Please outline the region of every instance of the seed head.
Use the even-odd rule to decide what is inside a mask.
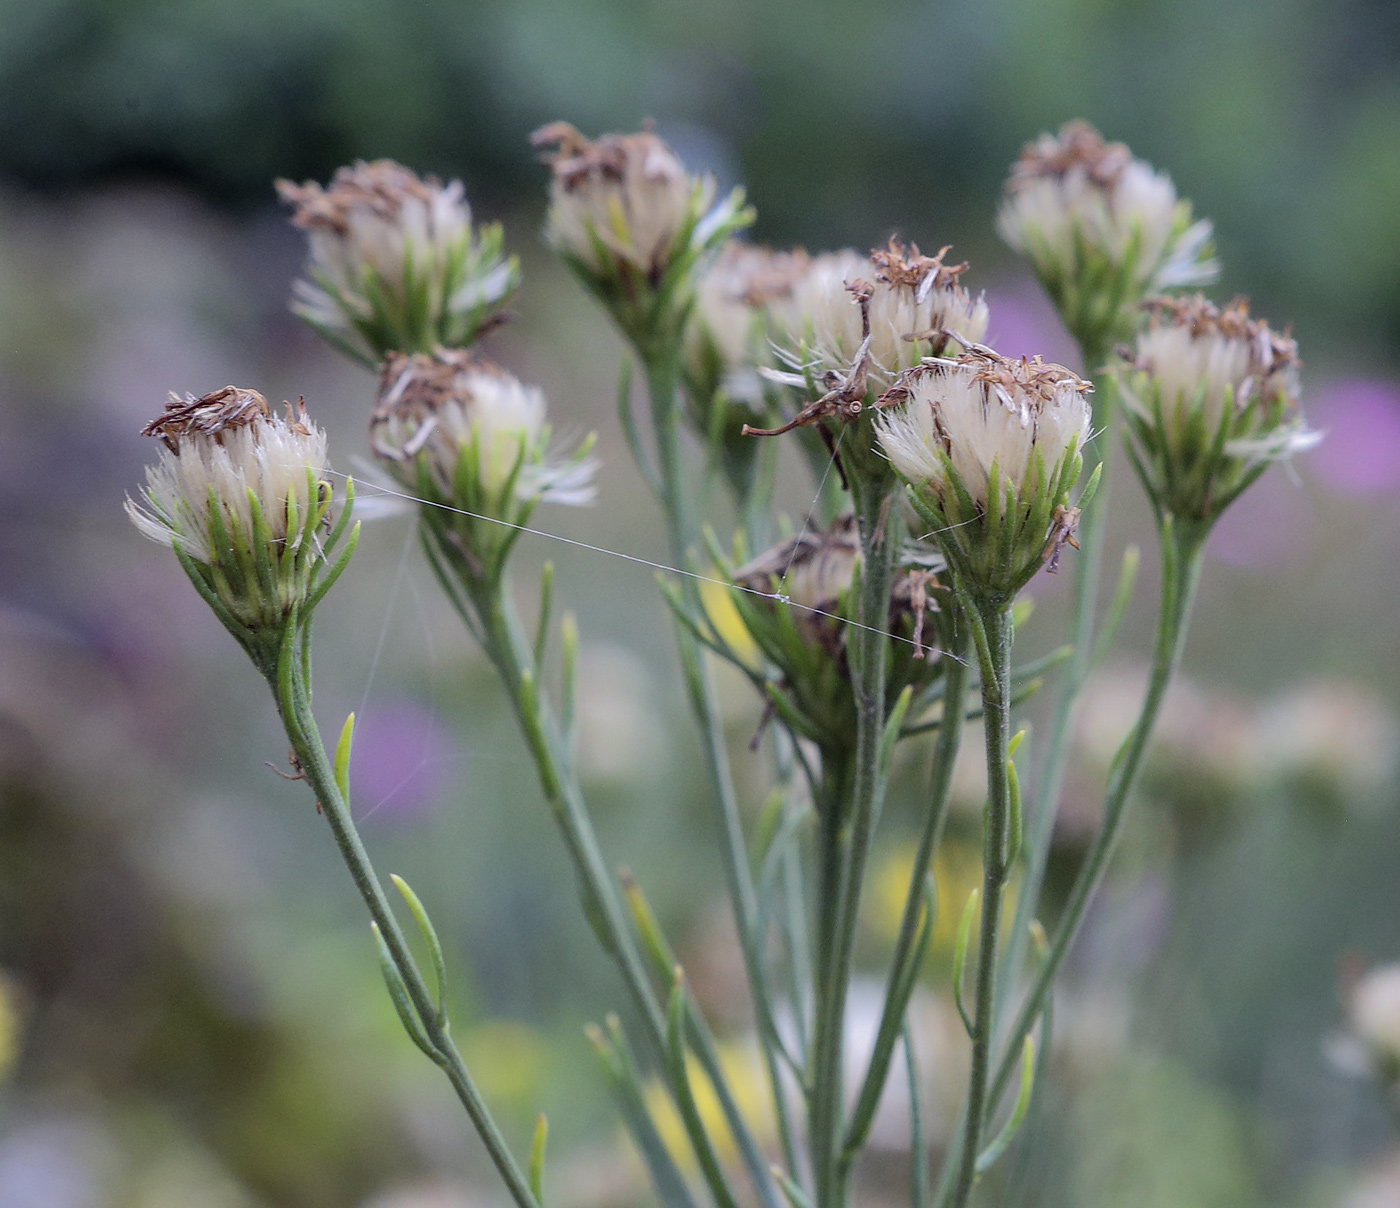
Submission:
[[[1211,523],[1268,464],[1314,446],[1322,435],[1306,428],[1299,405],[1299,361],[1296,341],[1250,315],[1247,299],[1238,298],[1220,309],[1199,294],[1190,297],[1154,299],[1149,305],[1151,317],[1132,350],[1126,350],[1116,373],[1125,402],[1138,472],[1156,505],[1178,517]]]
[[[1009,359],[981,346],[954,359],[933,359],[906,373],[879,402],[886,409],[875,421],[879,445],[909,489],[909,496],[955,570],[974,586],[1009,598],[1046,562],[1055,571],[1062,546],[1075,543],[1078,508],[1070,504],[1070,493],[1080,477],[1083,446],[1090,434],[1091,414],[1087,397],[1093,387],[1068,369],[1036,359]]]
[[[432,355],[390,354],[383,369],[379,401],[371,420],[372,450],[413,490],[428,484],[436,499],[472,511],[504,516],[522,505],[542,501],[577,504],[591,502],[594,464],[584,450],[560,461],[548,458],[549,428],[544,395],[493,364],[462,350],[440,349]]]
[[[661,277],[683,231],[708,209],[716,193],[713,178],[694,179],[668,145],[655,133],[610,134],[592,142],[567,122],[553,122],[537,130],[530,140],[534,146],[555,148],[544,156],[553,171],[546,234],[551,244],[597,273],[608,274],[614,258],[654,281]]]
[[[303,404],[286,404],[286,416],[276,415],[257,391],[230,386],[201,397],[171,395],[163,414],[143,429],[143,435],[159,437],[163,444],[157,463],[149,468],[141,501],[126,500],[126,512],[142,535],[179,551],[190,574],[199,576],[224,610],[220,615],[237,636],[279,628],[297,606],[305,605],[324,567],[328,544],[322,531],[333,493],[326,479],[326,435],[309,420]]]
[[[276,182],[280,197],[294,208],[293,223],[309,234],[311,280],[296,283],[293,308],[333,342],[377,363],[387,351],[425,350],[437,344],[466,346],[495,318],[519,281],[516,261],[503,257],[500,227],[492,225],[475,231],[461,181],[444,184],[434,176],[421,177],[392,160],[383,159],[338,169],[327,189],[316,183]]]
[[[1147,293],[1209,283],[1219,272],[1211,251],[1211,223],[1192,220],[1190,203],[1179,199],[1171,179],[1134,156],[1125,144],[1106,142],[1096,129],[1081,120],[1067,123],[1056,136],[1045,134],[1026,146],[1012,170],[998,218],[998,229],[1007,244],[1028,256],[1077,338],[1113,332],[1130,306]]]

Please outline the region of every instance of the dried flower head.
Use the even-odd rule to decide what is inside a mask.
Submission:
[[[283,628],[295,609],[306,613],[325,588],[317,586],[327,576],[326,553],[334,542],[322,531],[333,492],[326,478],[326,436],[311,423],[301,402],[286,405],[286,416],[277,415],[257,391],[230,386],[201,397],[172,395],[163,414],[143,429],[143,435],[158,437],[163,443],[158,462],[149,468],[141,502],[126,500],[127,513],[143,536],[176,549],[186,569],[227,625],[247,645],[252,634]]]
[[[674,251],[715,198],[713,178],[694,179],[668,145],[655,133],[609,134],[593,142],[567,122],[553,122],[536,131],[531,140],[535,147],[554,147],[545,157],[553,172],[546,235],[553,246],[598,274],[610,274],[618,261],[655,282],[663,274]]]
[[[300,186],[284,179],[276,182],[280,197],[294,207],[293,223],[309,233],[311,280],[296,283],[293,308],[333,343],[361,359],[378,363],[388,351],[426,351],[437,345],[466,346],[497,318],[520,280],[517,262],[504,256],[501,228],[494,224],[474,229],[461,182],[419,176],[392,160],[385,159],[339,168],[327,189],[312,181]]]
[[[1090,384],[1062,366],[1032,360],[1007,358],[980,346],[953,359],[933,359],[903,375],[882,400],[876,430],[880,446],[910,490],[910,499],[930,526],[952,565],[975,585],[1008,594],[1022,587],[1043,561],[1054,571],[1063,544],[1073,544],[1078,512],[1068,498],[1080,475],[1083,447],[1091,432]]]
[[[923,357],[942,353],[952,341],[964,346],[980,341],[986,333],[989,311],[981,295],[974,299],[960,283],[968,264],[945,265],[948,246],[932,257],[923,255],[916,244],[905,245],[893,237],[886,249],[874,249],[867,258],[849,250],[816,257],[786,298],[772,308],[776,327],[786,336],[788,362],[794,369],[843,372],[863,358],[869,381],[883,389],[902,371],[917,364]]]
[[[846,651],[853,604],[851,596],[861,558],[857,518],[848,512],[824,528],[812,525],[727,574],[733,585],[729,596],[749,639],[780,674],[781,699],[792,707],[782,716],[801,733],[829,747],[844,747],[853,741],[855,701]],[[889,606],[890,679],[886,689],[892,702],[906,685],[926,686],[942,671],[933,655],[940,641],[937,627],[940,561],[924,552],[906,548],[893,584]],[[734,660],[753,678],[759,673],[737,655]],[[771,701],[773,687],[764,687]]]
[[[1296,341],[1250,316],[1247,299],[1237,298],[1221,309],[1200,295],[1152,300],[1150,322],[1118,371],[1140,474],[1157,505],[1183,519],[1212,520],[1271,462],[1314,446],[1321,435],[1306,428],[1299,406],[1299,363]]]
[[[1080,120],[1064,125],[1057,136],[1045,134],[1026,146],[1012,170],[998,217],[998,230],[1007,243],[1030,259],[1078,340],[1098,343],[1117,334],[1131,307],[1147,293],[1210,283],[1219,271],[1211,249],[1211,223],[1192,220],[1190,202],[1178,198],[1171,179],[1134,156],[1125,144],[1106,142],[1095,128]]]
[[[783,314],[792,307],[795,293],[811,269],[812,259],[804,250],[779,251],[731,239],[697,285],[695,321],[687,328],[686,353],[694,376],[717,374],[730,397],[756,399],[760,388],[753,368],[771,361],[769,345],[769,316]]]
[[[430,527],[452,536],[453,547],[470,554],[477,570],[497,569],[526,519],[539,501],[581,505],[593,499],[591,439],[563,458],[552,457],[544,395],[498,367],[463,350],[439,350],[434,355],[390,355],[384,366],[378,403],[370,422],[370,443],[375,454],[424,504],[422,515]]]

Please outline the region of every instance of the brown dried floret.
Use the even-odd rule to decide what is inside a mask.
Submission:
[[[541,156],[563,188],[571,192],[592,176],[618,182],[624,180],[629,164],[639,164],[643,177],[661,179],[675,174],[679,166],[673,151],[662,139],[649,129],[629,134],[608,134],[591,141],[569,122],[555,121],[537,129],[530,137],[531,145],[540,148],[555,147]]]
[[[292,223],[303,229],[328,229],[344,237],[350,230],[350,214],[367,211],[392,223],[400,217],[406,200],[411,198],[429,205],[444,188],[436,176],[421,177],[394,160],[384,158],[372,161],[357,160],[353,165],[337,169],[328,188],[310,180],[301,186],[283,178],[275,181],[280,199],[295,207]]]
[[[1108,143],[1095,127],[1081,119],[1064,124],[1056,137],[1044,136],[1025,145],[1020,157],[1013,166],[1006,188],[1013,191],[1038,178],[1067,176],[1071,171],[1080,170],[1095,185],[1106,192],[1111,191],[1134,158],[1131,151],[1124,143]]]
[[[180,442],[194,434],[219,440],[224,432],[244,426],[271,415],[271,409],[266,399],[257,391],[230,385],[199,397],[187,393],[183,398],[170,392],[164,413],[141,429],[141,435],[157,437],[173,452],[178,453]],[[300,399],[295,412],[291,403],[287,403],[289,421],[297,432],[304,435],[309,432],[303,403]]]

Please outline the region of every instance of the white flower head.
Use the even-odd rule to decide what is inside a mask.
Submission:
[[[1091,434],[1090,384],[1062,366],[1031,360],[1006,358],[981,346],[952,359],[932,359],[907,373],[879,402],[885,409],[875,421],[878,444],[911,490],[911,500],[934,528],[951,564],[996,590],[1017,591],[1044,560],[1055,570],[1062,545],[1072,541],[1079,510],[1069,505],[1069,493],[1079,479],[1083,447]],[[1017,536],[1003,545],[1001,528],[1010,525]],[[1028,525],[1032,516],[1043,516],[1043,526]]]
[[[1186,297],[1153,299],[1149,324],[1138,336],[1134,353],[1117,372],[1146,485],[1159,503],[1180,516],[1214,517],[1248,485],[1265,465],[1313,447],[1322,435],[1306,428],[1299,405],[1299,361],[1296,341],[1250,315],[1247,299],[1237,298],[1221,309],[1199,294]]]
[[[546,235],[551,244],[597,274],[610,275],[618,262],[654,281],[662,275],[684,232],[708,210],[716,194],[713,178],[693,178],[669,146],[655,133],[610,134],[592,142],[567,122],[553,122],[534,133],[533,146],[556,148],[545,157],[553,170]]]
[[[309,233],[311,277],[294,285],[294,309],[331,340],[377,363],[386,352],[424,350],[440,343],[456,346],[468,345],[494,317],[518,284],[518,265],[502,255],[501,229],[495,225],[474,229],[462,182],[419,176],[394,161],[385,159],[339,168],[328,187],[278,180],[279,196],[295,208],[293,223]]]
[[[755,367],[772,362],[768,345],[768,327],[772,317],[792,310],[794,294],[810,272],[812,260],[804,250],[778,251],[731,238],[724,246],[715,262],[700,279],[696,291],[695,320],[687,326],[685,351],[694,378],[715,377],[730,397],[755,402],[762,393]],[[705,372],[711,359],[716,372]]]
[[[944,265],[949,246],[932,257],[922,255],[916,245],[906,245],[892,238],[887,249],[874,249],[867,258],[848,250],[815,257],[788,297],[772,308],[775,325],[787,338],[786,360],[795,367],[846,372],[865,348],[867,374],[874,384],[886,388],[899,373],[918,364],[923,357],[940,354],[952,340],[966,347],[984,338],[989,312],[983,297],[972,297],[959,281],[968,264]],[[817,360],[813,367],[799,349]],[[868,346],[863,312],[868,314]]]
[[[275,625],[307,598],[314,575],[324,561],[326,545],[319,527],[330,505],[331,488],[326,480],[326,434],[311,423],[302,404],[286,404],[286,416],[276,415],[257,391],[230,386],[201,397],[172,395],[164,413],[142,432],[163,441],[158,462],[149,468],[141,501],[126,500],[126,512],[142,535],[173,548],[207,572],[210,586],[235,619],[250,628]],[[257,562],[266,574],[252,573]]]
[[[951,491],[953,474],[981,509],[988,507],[993,465],[1018,492],[1032,486],[1037,456],[1050,474],[1069,454],[1082,449],[1090,434],[1091,412],[1087,397],[1093,387],[1065,367],[1041,362],[1003,358],[987,350],[966,353],[954,359],[937,359],[907,374],[891,401],[904,404],[880,414],[877,438],[902,478],[914,485],[930,486],[941,496]]]
[[[440,349],[434,355],[391,355],[384,365],[379,402],[371,421],[372,450],[412,489],[429,486],[436,501],[510,520],[537,501],[582,505],[593,499],[592,478],[595,466],[584,448],[560,460],[549,457],[550,430],[544,394],[494,365],[465,351]]]
[[[1211,252],[1212,227],[1208,220],[1192,221],[1190,202],[1179,199],[1170,177],[1133,156],[1126,144],[1106,142],[1096,129],[1081,120],[1064,125],[1058,135],[1044,134],[1026,146],[1012,170],[998,217],[998,230],[1006,242],[1029,258],[1074,330],[1091,316],[1102,290],[1119,295],[1116,309],[1134,304],[1143,294],[1210,283],[1219,271]],[[1103,323],[1115,319],[1117,314],[1097,315]]]

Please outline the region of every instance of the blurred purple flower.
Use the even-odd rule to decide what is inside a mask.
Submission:
[[[351,767],[351,783],[357,819],[393,823],[421,821],[440,800],[462,756],[453,736],[434,711],[411,698],[372,702],[357,720]]]
[[[1073,340],[1064,328],[1052,303],[1033,279],[1021,278],[994,285],[985,292],[990,313],[987,342],[1004,356],[1015,357],[1041,355],[1045,360],[1075,368],[1079,366],[1079,356]]]
[[[1305,553],[1315,534],[1316,519],[1313,505],[1292,474],[1288,466],[1269,470],[1224,512],[1210,539],[1209,552],[1217,560],[1231,565],[1256,569],[1294,562]]]
[[[1326,437],[1306,462],[1329,489],[1341,494],[1354,495],[1400,488],[1400,384],[1372,379],[1343,379],[1329,385],[1308,409],[1309,424],[1325,432]]]

